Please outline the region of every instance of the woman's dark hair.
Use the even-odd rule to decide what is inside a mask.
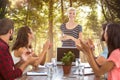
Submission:
[[[109,23],[104,23],[103,25],[102,23],[102,27],[103,33],[102,34],[101,41],[105,41],[104,35],[106,27],[106,25]]]
[[[108,51],[108,57],[109,57],[112,51],[116,49],[120,49],[120,24],[115,23],[111,23],[106,26],[107,28],[107,35],[108,39],[107,41]]]
[[[12,48],[12,50],[15,50],[20,48],[21,47],[29,47],[28,42],[28,33],[32,34],[30,33],[32,33],[30,28],[27,26],[23,26],[25,27],[21,27],[18,31],[16,40]],[[30,45],[30,47],[31,47],[31,46]]]

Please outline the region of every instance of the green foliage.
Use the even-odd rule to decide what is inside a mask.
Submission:
[[[74,52],[73,54],[70,50],[68,53],[65,53],[61,60],[64,66],[65,65],[71,65],[73,60],[75,59],[75,57]]]
[[[104,16],[107,21],[113,21],[111,22],[115,21],[113,22],[119,22],[120,20],[120,0],[101,0],[101,3]]]
[[[5,18],[5,16],[7,12],[7,6],[9,2],[8,0],[0,0],[0,19],[3,18]]]
[[[22,1],[23,1],[25,3],[21,4],[19,3],[18,2],[17,7],[13,5],[12,7],[8,6],[7,9],[8,9],[7,12],[6,17],[13,19],[15,23],[15,38],[18,28],[23,27],[21,26],[27,25],[32,28],[35,34],[35,39],[33,47],[35,51],[39,51],[38,52],[42,50],[42,46],[43,44],[46,40],[49,37],[53,38],[53,41],[54,55],[56,51],[56,47],[60,47],[61,46],[60,35],[60,26],[62,23],[63,22],[67,22],[68,20],[68,16],[66,15],[66,11],[69,6],[70,5],[69,0],[63,0],[63,9],[64,13],[63,14],[64,20],[61,16],[62,12],[61,11],[61,0],[52,0],[54,4],[53,5],[53,14],[51,15],[48,14],[52,11],[49,11],[49,4],[50,0],[21,0]],[[72,0],[72,6],[76,8],[77,14],[76,18],[76,22],[82,26],[83,30],[83,37],[89,37],[94,36],[91,38],[95,39],[96,32],[98,34],[100,35],[101,29],[100,24],[101,24],[99,19],[98,21],[98,17],[96,5],[98,5],[97,0]],[[53,28],[51,28],[54,34],[51,35],[54,37],[52,37],[49,35],[48,35],[50,23],[49,25],[49,16],[52,16],[53,18]],[[20,0],[9,0],[13,2],[17,1],[21,1]],[[90,10],[91,8],[90,12],[86,7],[85,9],[86,5]],[[92,34],[94,34],[95,32],[95,35]],[[2,0],[4,1],[6,0]],[[15,2],[14,4],[16,4]],[[27,1],[25,2],[24,1]]]

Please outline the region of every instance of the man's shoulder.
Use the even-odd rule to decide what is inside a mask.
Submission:
[[[4,43],[0,42],[0,50],[2,50],[6,49],[6,45]]]

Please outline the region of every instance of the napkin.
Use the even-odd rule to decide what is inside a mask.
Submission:
[[[94,74],[93,70],[91,69],[93,68],[85,68],[84,70],[84,74],[87,75]],[[73,74],[77,75],[78,74],[79,74],[77,69]],[[81,76],[81,71],[80,74]]]
[[[47,68],[43,65],[38,65],[38,68]]]
[[[47,74],[47,72],[27,72],[27,75],[30,76],[35,76],[33,75],[38,76],[46,76]]]

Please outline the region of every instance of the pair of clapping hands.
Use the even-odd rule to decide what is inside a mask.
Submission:
[[[76,47],[83,52],[83,53],[88,55],[89,54],[93,53],[94,49],[95,49],[95,47],[92,40],[90,39],[85,40],[87,41],[83,41],[80,39],[79,38],[76,42]]]
[[[39,59],[39,58],[34,56],[34,52],[29,50],[30,49],[28,49],[24,47],[23,47],[19,49],[19,53],[21,53],[21,56],[20,56],[22,60],[22,61],[26,62],[31,65],[35,63],[33,62]]]

